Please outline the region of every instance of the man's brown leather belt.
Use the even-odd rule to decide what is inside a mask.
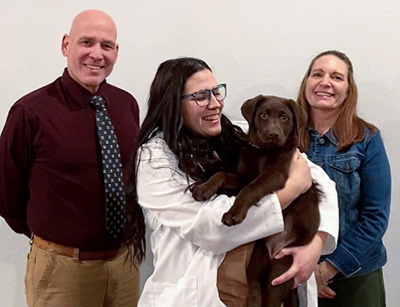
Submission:
[[[81,251],[77,248],[65,246],[51,242],[34,235],[33,244],[39,248],[59,255],[70,257],[75,257],[80,260],[105,260],[113,258],[118,255],[122,248],[117,249],[102,251]]]

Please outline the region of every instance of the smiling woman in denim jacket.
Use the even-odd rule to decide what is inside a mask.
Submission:
[[[308,149],[308,156],[310,160],[322,167],[336,184],[338,194],[340,215],[338,248],[331,254],[321,259],[315,270],[318,286],[319,306],[364,306],[385,306],[385,292],[382,274],[382,267],[387,261],[386,250],[381,240],[387,228],[390,208],[391,186],[390,167],[379,130],[374,126],[358,117],[356,112],[357,98],[357,89],[353,75],[353,65],[346,55],[338,51],[331,50],[320,53],[313,59],[303,80],[299,92],[298,103],[306,109],[309,116],[309,129],[302,137],[302,147]]]

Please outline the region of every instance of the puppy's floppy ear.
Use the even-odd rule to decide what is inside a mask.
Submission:
[[[254,113],[259,102],[265,99],[263,95],[259,95],[255,97],[247,100],[244,102],[241,108],[241,110],[242,114],[249,124],[251,125],[253,119]]]
[[[293,134],[296,140],[296,148],[297,146],[298,148],[299,144],[300,135],[302,135],[308,127],[308,116],[305,110],[298,104],[293,100],[292,99],[288,99],[287,101],[293,113],[295,118],[294,129]],[[300,150],[303,151],[302,147]]]

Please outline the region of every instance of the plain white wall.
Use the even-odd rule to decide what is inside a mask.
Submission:
[[[375,0],[341,0],[331,1],[309,0],[268,0],[212,0],[192,1],[186,0],[120,1],[88,0],[82,1],[26,0],[12,1],[0,0],[1,39],[0,124],[2,128],[10,106],[21,96],[52,81],[61,74],[66,63],[60,51],[61,38],[64,33],[69,31],[70,23],[77,12],[90,8],[97,8],[108,12],[116,21],[119,33],[120,52],[118,62],[108,81],[131,92],[139,101],[142,118],[145,113],[148,90],[158,65],[166,59],[181,56],[195,56],[206,60],[213,69],[218,81],[228,83],[228,97],[226,101],[225,113],[233,119],[241,119],[239,108],[243,101],[260,93],[296,98],[299,84],[312,57],[327,49],[337,49],[347,53],[353,62],[360,95],[359,114],[381,129],[391,163],[393,184],[392,207],[389,229],[385,237],[389,260],[384,269],[388,306],[398,306],[400,295],[397,290],[400,275],[398,234],[400,230],[399,189],[399,147],[398,143],[400,104],[400,2],[396,0],[379,1]],[[0,218],[0,307],[26,307],[23,281],[25,270],[25,261],[28,250],[28,239],[13,233]],[[144,264],[144,274],[148,273],[148,264]]]

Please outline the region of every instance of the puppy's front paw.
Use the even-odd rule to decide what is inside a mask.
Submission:
[[[204,201],[210,199],[217,191],[211,187],[206,183],[204,183],[195,186],[192,191],[192,197],[198,201]]]
[[[246,215],[245,213],[241,212],[238,211],[240,210],[235,210],[232,206],[231,210],[230,210],[224,214],[221,221],[222,221],[222,223],[228,226],[231,226],[239,224],[243,221]]]

